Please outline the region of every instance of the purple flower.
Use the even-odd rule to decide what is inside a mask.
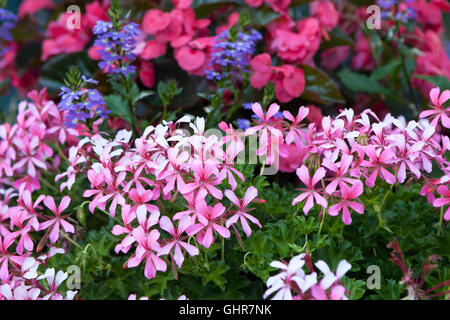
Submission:
[[[380,7],[384,9],[388,9],[394,6],[397,2],[397,0],[378,0],[378,3]]]
[[[0,60],[3,56],[9,49],[8,47],[5,47],[3,42],[8,41],[12,41],[13,39],[11,32],[11,30],[15,27],[17,20],[17,16],[13,13],[5,9],[1,8],[0,9]]]
[[[250,122],[248,119],[244,119],[240,118],[236,120],[237,124],[239,128],[245,131],[246,130],[249,128],[251,123]]]
[[[245,33],[243,32],[239,32],[234,40],[230,40],[229,31],[225,31],[220,34],[216,38],[210,63],[211,68],[205,71],[206,77],[209,80],[220,80],[228,76],[240,79],[241,77],[241,72],[248,69],[250,59],[254,52],[257,41],[261,40],[262,38],[261,34],[255,30],[252,29]]]
[[[106,108],[104,99],[98,90],[85,88],[84,85],[89,84],[97,84],[98,82],[92,79],[89,79],[84,76],[82,76],[84,83],[83,87],[79,90],[74,91],[66,87],[62,87],[59,95],[62,97],[61,101],[58,105],[59,110],[65,112],[65,126],[69,128],[75,128],[78,122],[82,122],[88,119],[98,117],[106,118],[109,112]]]
[[[98,21],[92,30],[97,37],[94,43],[94,45],[100,48],[99,52],[101,59],[99,63],[100,68],[110,74],[121,74],[126,77],[130,74],[135,73],[135,67],[130,65],[132,61],[136,59],[136,55],[133,53],[136,43],[136,37],[140,35],[139,26],[135,23],[122,24],[124,22],[118,22],[120,27],[116,27],[110,22],[102,21]]]

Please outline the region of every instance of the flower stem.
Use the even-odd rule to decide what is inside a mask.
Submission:
[[[77,243],[73,240],[66,234],[62,231],[61,230],[59,231],[62,236],[70,242],[77,247],[82,250],[84,250],[84,248],[82,247]]]

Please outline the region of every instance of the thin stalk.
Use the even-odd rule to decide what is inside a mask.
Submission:
[[[73,240],[66,234],[62,231],[61,230],[59,231],[62,236],[74,245],[80,249],[83,250],[83,247],[81,246]]]

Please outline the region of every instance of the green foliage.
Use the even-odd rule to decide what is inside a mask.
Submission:
[[[330,78],[323,72],[316,68],[312,67],[308,65],[301,65],[302,68],[305,74],[305,78],[306,82],[305,90],[301,97],[321,104],[343,103],[345,102],[341,94],[336,86]]]

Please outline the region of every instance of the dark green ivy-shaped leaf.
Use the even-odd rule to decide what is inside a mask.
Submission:
[[[352,40],[346,33],[342,31],[342,29],[336,27],[328,33],[330,40],[323,40],[320,46],[320,49],[323,50],[333,47],[340,46],[350,46],[354,45]]]
[[[308,65],[303,65],[300,67],[304,70],[306,84],[305,85],[305,90],[300,97],[317,103],[323,104],[345,103],[345,101],[336,85],[334,83],[324,72],[316,68],[312,67]]]

